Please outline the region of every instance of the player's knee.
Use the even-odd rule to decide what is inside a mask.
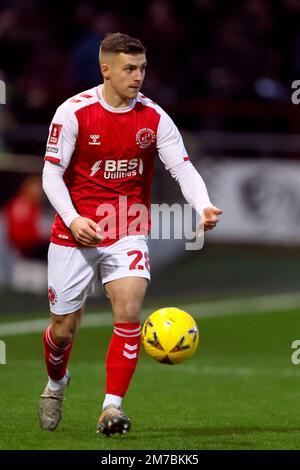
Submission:
[[[128,323],[133,322],[138,322],[140,318],[141,305],[139,301],[135,300],[128,300],[117,304],[114,309],[115,317],[115,321],[120,322],[124,322]]]
[[[55,341],[58,346],[62,347],[68,344],[72,341],[73,341],[76,331],[76,324],[53,323],[52,327],[52,331],[51,329]]]
[[[79,328],[81,316],[82,316],[82,311],[79,311],[74,314],[60,315],[52,314],[52,325],[51,332],[57,345],[62,347],[68,344],[73,341],[78,328]]]
[[[67,329],[63,329],[59,328],[61,329],[56,329],[53,333],[54,338],[57,345],[61,347],[65,346],[71,342],[74,338],[74,334],[76,334],[71,330]]]

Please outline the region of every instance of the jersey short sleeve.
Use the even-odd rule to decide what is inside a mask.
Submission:
[[[186,150],[180,133],[173,121],[170,117],[163,109],[159,107],[160,120],[157,131],[157,149],[159,157],[165,166],[166,169],[169,170],[175,166],[185,161],[190,161]]]
[[[76,143],[78,132],[78,122],[74,112],[69,109],[67,103],[63,103],[57,110],[50,125],[45,157],[43,159],[54,163],[59,164],[64,168],[67,168],[74,150]]]

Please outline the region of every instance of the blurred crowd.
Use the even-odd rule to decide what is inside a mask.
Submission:
[[[6,82],[9,101],[9,113],[5,118],[4,131],[14,128],[14,124],[39,125],[48,124],[57,106],[69,96],[98,84],[101,80],[99,73],[98,58],[99,43],[107,32],[121,31],[140,38],[148,49],[149,66],[143,92],[169,109],[184,108],[202,97],[232,101],[243,100],[290,101],[290,83],[300,75],[300,0],[294,0],[189,0],[183,3],[162,0],[122,2],[118,1],[106,2],[77,0],[65,2],[33,0],[2,0],[0,14],[0,77]],[[10,147],[15,151],[19,151],[15,132]],[[28,153],[37,151],[37,147],[28,145]],[[182,123],[188,127],[190,122],[188,118]],[[183,110],[181,115],[183,122],[185,114]]]

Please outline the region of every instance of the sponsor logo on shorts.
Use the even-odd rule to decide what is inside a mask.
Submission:
[[[48,290],[48,297],[51,304],[54,305],[57,303],[57,294],[53,287],[51,285]]]
[[[51,129],[48,143],[53,145],[57,145],[62,128],[62,125],[60,124],[52,123],[52,125]]]
[[[146,148],[150,146],[155,140],[156,135],[155,134],[153,130],[149,128],[143,128],[139,130],[136,135],[136,141],[137,145],[141,148]]]
[[[58,148],[56,147],[51,146],[47,146],[47,149],[46,147],[47,152],[49,152],[57,154],[58,152]]]

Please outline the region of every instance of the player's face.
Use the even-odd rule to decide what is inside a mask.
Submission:
[[[136,97],[142,86],[145,75],[145,68],[147,64],[145,54],[131,54],[120,53],[115,54],[114,59],[111,64],[110,71],[110,79],[111,85],[116,93],[121,97],[125,99],[132,99]]]

